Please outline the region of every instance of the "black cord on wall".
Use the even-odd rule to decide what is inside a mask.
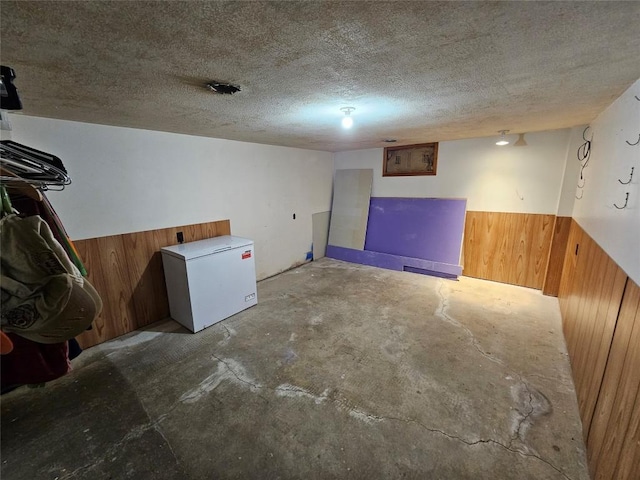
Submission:
[[[585,181],[583,173],[589,162],[591,151],[591,140],[586,138],[586,134],[590,127],[591,126],[587,126],[584,130],[582,135],[585,142],[578,148],[577,152],[577,156],[578,160],[581,164],[580,172],[580,176],[578,182],[578,188],[582,189],[585,185]],[[582,194],[579,198],[576,194],[576,199],[582,199]]]

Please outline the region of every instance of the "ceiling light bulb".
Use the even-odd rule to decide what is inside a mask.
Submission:
[[[508,131],[509,130],[502,130],[498,132],[502,135],[500,135],[500,139],[496,142],[496,145],[500,146],[504,146],[509,144],[509,142],[506,138],[505,136]]]
[[[344,107],[340,109],[340,110],[344,112],[345,116],[342,120],[342,124],[343,128],[348,129],[352,127],[353,125],[353,118],[350,116],[351,112],[355,110],[355,108],[353,107]]]

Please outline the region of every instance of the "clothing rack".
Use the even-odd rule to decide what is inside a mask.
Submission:
[[[45,190],[52,186],[63,187],[70,184],[71,180],[60,158],[51,154],[37,150],[10,140],[2,140],[0,144],[0,165],[11,175],[0,174],[0,182],[4,183],[20,181],[26,182],[39,187]]]

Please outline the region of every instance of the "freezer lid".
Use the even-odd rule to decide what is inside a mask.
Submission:
[[[161,248],[162,253],[174,256],[184,260],[188,260],[233,249],[245,247],[253,247],[253,241],[249,239],[228,235],[171,246]]]

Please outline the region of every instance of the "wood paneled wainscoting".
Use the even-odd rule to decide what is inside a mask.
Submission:
[[[557,216],[555,220],[551,245],[544,283],[542,290],[543,294],[557,297],[559,292],[565,255],[572,219],[571,217],[565,217]]]
[[[88,272],[88,279],[100,294],[104,305],[101,315],[93,322],[93,329],[85,332],[77,338],[83,348],[98,344],[132,331],[169,316],[169,309],[160,250],[163,247],[177,244],[176,232],[183,232],[185,243],[230,234],[230,220],[223,220],[214,222],[73,241]]]
[[[464,240],[464,264],[463,275],[478,278],[539,289],[544,285],[552,238],[554,234],[555,216],[544,214],[532,214],[468,211],[466,217]]]
[[[568,238],[559,294],[564,333],[570,358],[591,473],[596,479],[637,479],[640,471],[640,289],[576,222],[572,221]]]

